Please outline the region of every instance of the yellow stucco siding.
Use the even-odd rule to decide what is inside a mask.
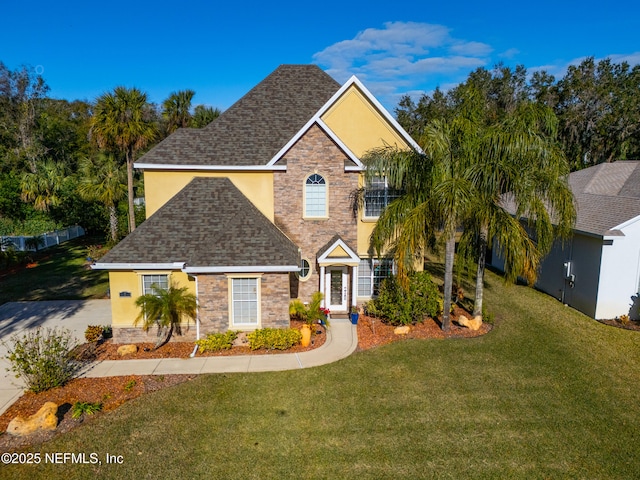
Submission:
[[[144,172],[146,216],[149,217],[185,186],[195,177],[228,177],[238,189],[268,218],[274,222],[274,205],[273,172],[218,172],[196,171],[154,170],[149,170]]]
[[[356,86],[352,85],[321,118],[327,125],[356,156],[360,158],[370,149],[386,144],[395,145],[401,148],[407,148],[408,144],[404,139],[382,115],[378,110],[360,91]]]
[[[109,276],[112,316],[112,325],[117,328],[122,327],[133,327],[135,318],[139,315],[139,310],[135,305],[135,301],[142,293],[142,275],[165,274],[170,274],[169,281],[180,287],[188,287],[190,293],[196,295],[195,281],[185,273],[180,271],[110,271]],[[127,292],[131,296],[126,296]],[[121,296],[124,292],[125,296]]]

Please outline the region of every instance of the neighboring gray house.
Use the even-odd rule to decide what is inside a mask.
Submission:
[[[541,265],[536,287],[557,298],[564,303],[596,319],[609,319],[625,314],[637,319],[640,315],[638,295],[640,288],[640,161],[620,161],[598,165],[569,174],[569,182],[576,200],[577,218],[573,236],[562,244],[559,240]],[[501,261],[497,256],[494,248],[492,264],[498,268],[502,267]]]

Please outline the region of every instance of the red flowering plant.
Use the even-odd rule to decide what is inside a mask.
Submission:
[[[322,324],[327,326],[329,325],[329,321],[328,319],[330,314],[330,310],[327,308],[322,308],[321,306],[320,311],[322,316],[319,321]]]

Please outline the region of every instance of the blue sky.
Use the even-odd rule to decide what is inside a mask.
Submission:
[[[445,90],[465,80],[469,72],[480,66],[490,68],[499,61],[512,66],[522,64],[531,72],[542,68],[560,77],[568,66],[590,56],[640,64],[640,38],[637,34],[638,4],[628,0],[591,6],[581,1],[483,2],[464,0],[443,2],[392,0],[301,2],[260,2],[254,5],[248,2],[164,1],[55,2],[3,0],[0,34],[0,60],[12,70],[24,64],[35,67],[51,87],[50,97],[91,100],[118,85],[135,86],[147,92],[151,101],[160,102],[173,91],[190,88],[196,91],[195,103],[226,109],[281,63],[316,63],[341,83],[355,73],[391,112],[402,94],[418,95],[439,86]]]

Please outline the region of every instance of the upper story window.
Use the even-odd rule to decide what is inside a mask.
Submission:
[[[365,208],[364,217],[379,217],[381,213],[387,205],[400,196],[401,192],[398,190],[390,188],[386,178],[382,177],[378,178],[374,178],[369,181],[365,190]]]
[[[315,173],[306,178],[305,182],[304,213],[304,217],[327,217],[327,185],[325,179],[320,175]]]

